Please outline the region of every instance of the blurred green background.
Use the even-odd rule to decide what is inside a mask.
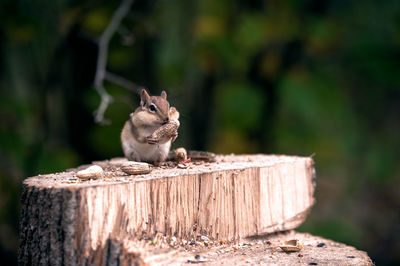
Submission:
[[[182,113],[180,134],[175,146],[225,153],[269,153],[314,156],[317,172],[317,203],[301,230],[349,244],[366,251],[378,265],[394,265],[400,263],[400,60],[400,0],[377,1],[311,0],[302,1],[254,0],[249,1],[207,0],[166,1],[137,0],[111,40],[107,67],[109,71],[146,87],[154,94],[167,89],[169,102]],[[106,126],[93,123],[93,113],[101,101],[93,86],[97,55],[97,41],[121,2],[84,0],[32,1],[0,1],[0,261],[6,265],[15,264],[18,242],[19,195],[22,181],[28,176],[59,171],[88,162],[122,155],[119,139],[120,131],[129,114],[140,102],[137,94],[106,81],[105,87],[115,100],[104,115],[113,122]]]

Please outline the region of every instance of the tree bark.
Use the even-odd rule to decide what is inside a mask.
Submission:
[[[92,163],[101,166],[104,170],[104,176],[97,180],[84,181],[77,179],[76,172],[88,166],[84,166],[61,173],[36,176],[25,180],[23,186],[20,226],[20,240],[19,263],[23,265],[93,265],[122,265],[143,264],[140,242],[160,236],[182,239],[195,240],[201,235],[206,236],[212,241],[237,241],[247,237],[260,235],[295,228],[302,223],[314,203],[315,177],[313,160],[308,157],[253,155],[232,156],[217,156],[213,163],[197,162],[186,164],[187,168],[182,169],[171,166],[154,167],[150,174],[131,176],[120,171],[120,166],[127,160],[120,158]]]

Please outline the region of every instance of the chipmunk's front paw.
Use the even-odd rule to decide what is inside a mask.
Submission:
[[[147,138],[146,136],[147,143],[151,145],[154,145],[159,143],[159,140],[158,139],[153,137],[154,136],[148,136]]]
[[[174,133],[170,135],[171,139],[172,143],[173,142],[177,139],[178,135],[178,133],[176,130]]]

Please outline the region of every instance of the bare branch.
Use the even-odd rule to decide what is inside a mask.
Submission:
[[[98,59],[96,68],[96,72],[94,81],[94,85],[96,90],[99,94],[101,98],[101,102],[98,108],[95,112],[95,122],[104,124],[111,122],[104,119],[104,114],[109,104],[113,101],[112,96],[108,94],[104,87],[104,81],[106,74],[106,66],[108,54],[108,49],[110,40],[113,35],[117,30],[123,18],[127,15],[134,0],[122,0],[120,5],[113,15],[111,20],[107,27],[101,36],[98,42]]]
[[[135,38],[132,32],[128,29],[122,25],[120,25],[120,27],[118,29],[118,33],[121,35],[122,39],[121,41],[122,45],[129,46],[133,45],[135,42]]]
[[[105,79],[110,82],[114,83],[130,91],[140,94],[140,91],[145,87],[136,84],[125,78],[113,73],[106,71],[105,75]]]

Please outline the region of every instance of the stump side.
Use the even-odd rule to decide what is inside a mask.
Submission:
[[[218,156],[216,162],[192,166],[187,169],[167,169],[155,168],[151,174],[138,176],[123,175],[117,169],[125,159],[118,159],[94,163],[108,170],[111,175],[100,180],[73,183],[68,181],[74,179],[78,168],[64,173],[29,178],[24,182],[20,230],[21,238],[19,255],[21,264],[68,264],[103,263],[122,254],[121,244],[125,241],[134,241],[138,239],[151,239],[157,234],[187,239],[195,239],[200,235],[207,235],[210,239],[236,240],[246,237],[295,228],[303,222],[314,201],[314,169],[312,159],[307,157],[273,156],[260,155],[244,156]],[[126,254],[126,261],[135,261],[138,257],[133,253]]]

